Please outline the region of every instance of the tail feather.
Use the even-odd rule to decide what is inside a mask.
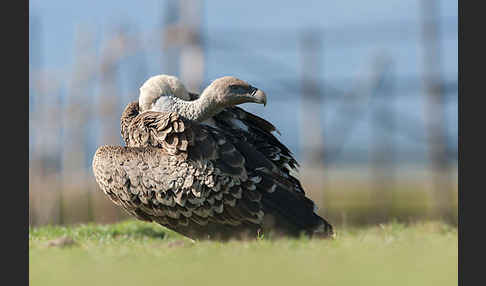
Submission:
[[[323,218],[315,214],[315,215],[319,220],[318,224],[317,225],[313,230],[312,235],[318,237],[330,237],[334,238],[335,237],[335,233],[333,228],[332,225]]]
[[[263,191],[262,202],[263,210],[268,221],[263,225],[267,224],[267,228],[289,235],[298,236],[303,232],[307,235],[321,237],[328,237],[333,235],[333,228],[331,224],[314,212],[314,202],[301,193],[290,191],[277,184],[272,192]]]

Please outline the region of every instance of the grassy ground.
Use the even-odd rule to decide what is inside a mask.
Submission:
[[[338,233],[336,240],[311,240],[304,238],[299,239],[270,241],[265,238],[253,241],[221,243],[211,242],[192,242],[155,224],[131,221],[110,225],[83,225],[68,227],[49,227],[31,228],[29,234],[29,259],[30,285],[137,285],[236,285],[292,285],[296,286],[325,285],[458,285],[458,256],[457,229],[437,222],[430,222],[408,225],[396,223],[364,228],[337,229]]]

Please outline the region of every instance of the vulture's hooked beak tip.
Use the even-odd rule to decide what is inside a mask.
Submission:
[[[267,100],[266,95],[263,91],[259,90],[258,89],[254,96],[255,100],[255,102],[262,104],[265,106],[266,106]]]

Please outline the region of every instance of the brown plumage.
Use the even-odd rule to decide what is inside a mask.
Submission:
[[[259,233],[273,233],[296,236],[302,233],[326,237],[332,234],[332,225],[314,213],[314,203],[306,197],[299,180],[290,175],[290,170],[296,167],[297,163],[288,149],[270,133],[276,130],[272,124],[261,118],[231,105],[235,102],[257,102],[249,97],[225,99],[224,85],[217,93],[226,105],[209,118],[211,122],[192,120],[183,116],[184,112],[153,111],[157,108],[140,110],[139,102],[133,102],[127,105],[121,117],[121,133],[127,147],[113,146],[102,146],[97,150],[93,160],[93,169],[96,180],[103,191],[114,203],[141,220],[154,221],[186,236],[197,239],[223,239],[254,237]],[[256,94],[254,88],[247,84],[248,93]],[[191,100],[197,101],[200,97],[189,93]],[[236,81],[231,77],[231,86]]]

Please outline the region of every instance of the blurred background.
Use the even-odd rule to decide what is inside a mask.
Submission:
[[[109,223],[129,218],[111,203],[98,188],[91,170],[91,160],[98,146],[108,144],[123,145],[118,120],[126,104],[138,98],[138,88],[151,76],[163,73],[177,75],[192,92],[201,92],[213,79],[226,75],[236,76],[265,91],[268,97],[267,107],[248,104],[242,107],[274,123],[283,135],[278,138],[293,151],[301,166],[298,174],[308,195],[320,206],[319,213],[337,226],[373,224],[395,220],[408,222],[437,219],[457,224],[458,160],[458,1],[421,0],[319,1],[196,1],[171,0],[163,1],[91,1],[30,0],[29,5],[29,224],[33,226],[47,224],[68,224],[86,222]]]

